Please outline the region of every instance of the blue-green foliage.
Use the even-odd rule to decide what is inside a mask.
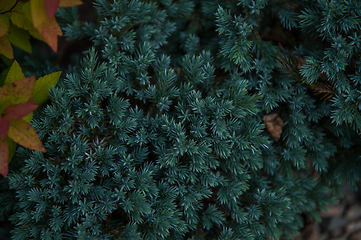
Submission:
[[[360,69],[361,40],[359,36],[361,10],[360,1],[269,1],[159,0],[155,1],[97,0],[94,4],[98,14],[98,23],[79,23],[75,9],[62,9],[58,16],[68,39],[89,38],[95,46],[88,51],[77,69],[68,74],[50,93],[51,102],[36,115],[32,123],[46,147],[47,153],[31,152],[20,147],[13,162],[23,166],[9,173],[7,190],[0,195],[0,216],[10,215],[12,239],[220,239],[292,239],[303,225],[302,213],[320,221],[318,212],[342,194],[340,186],[344,181],[356,188],[361,174],[360,145],[361,116]],[[271,130],[266,129],[261,118],[275,112],[284,122],[280,139],[274,138]],[[278,36],[272,35],[269,31],[278,31]]]

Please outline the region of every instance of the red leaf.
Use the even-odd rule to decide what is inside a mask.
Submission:
[[[57,51],[58,45],[58,35],[60,36],[64,35],[63,34],[60,27],[56,21],[55,17],[53,17],[53,18],[47,21],[42,22],[37,28],[38,32],[39,32],[46,42],[56,54]]]
[[[58,8],[60,0],[44,0],[45,8],[49,18],[51,19],[55,14]]]
[[[35,110],[38,106],[35,101],[31,100],[28,100],[28,102],[9,106],[4,110],[3,115],[6,118],[10,120],[15,120],[20,119],[26,116]]]
[[[6,140],[4,140],[0,139],[0,174],[4,176],[5,177],[7,177],[8,170],[8,166],[9,150],[8,145]]]
[[[9,129],[10,125],[10,124],[9,120],[5,118],[2,116],[0,116],[0,134],[1,140],[5,141],[5,137]]]

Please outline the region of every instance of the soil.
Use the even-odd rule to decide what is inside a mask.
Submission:
[[[305,225],[301,232],[301,234],[295,237],[294,240],[361,240],[361,191],[356,192],[351,190],[348,186],[344,186],[344,196],[337,205],[330,205],[328,210],[320,213],[322,221],[318,223],[314,221],[307,219],[305,221]]]

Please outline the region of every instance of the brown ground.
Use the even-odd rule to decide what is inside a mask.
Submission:
[[[322,218],[322,222],[318,223],[311,221],[306,222],[305,226],[302,231],[300,235],[296,236],[294,240],[361,240],[361,192],[356,192],[352,191],[349,187],[345,187],[345,197],[336,205],[330,205],[328,211],[323,212],[319,213]]]

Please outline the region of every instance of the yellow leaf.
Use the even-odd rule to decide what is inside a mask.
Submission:
[[[14,82],[21,79],[25,78],[25,77],[20,66],[16,60],[15,60],[12,65],[6,77],[4,84],[6,84]]]
[[[48,92],[51,87],[56,85],[61,74],[60,70],[59,72],[55,72],[38,79],[35,83],[33,93],[30,99],[34,100],[38,105],[42,105],[43,104],[48,100],[49,96],[48,97]]]
[[[9,148],[6,140],[2,140],[0,137],[0,174],[4,176],[5,177],[7,176],[8,170],[9,151]]]
[[[46,151],[34,128],[28,123],[24,120],[22,119],[18,119],[20,120],[11,120],[10,123],[10,127],[8,133],[8,137],[10,138],[15,142],[19,144],[24,147],[34,150],[42,152],[46,152]]]
[[[45,21],[40,24],[37,28],[37,29],[46,42],[56,54],[57,51],[58,43],[58,35],[61,36],[62,36],[62,32],[60,27],[56,21],[54,16],[51,20]]]
[[[45,7],[44,0],[30,0],[31,13],[32,19],[33,24],[35,28],[38,28],[40,24],[41,24],[44,22],[49,20]]]
[[[2,14],[0,14],[0,37],[5,36],[3,35],[7,34],[10,24],[10,22],[9,18],[8,18]]]
[[[0,54],[2,54],[6,57],[10,59],[14,59],[13,50],[9,40],[7,36],[6,35],[2,37],[0,37]]]
[[[80,5],[84,3],[80,0],[60,0],[59,3],[59,7],[70,7]]]
[[[10,42],[15,46],[16,46],[25,51],[29,53],[31,53],[32,48],[31,47],[30,40],[30,36],[28,32],[24,30],[19,28],[13,24],[11,24],[9,29],[10,33],[8,37],[9,37]]]
[[[31,119],[32,121],[33,116],[33,112],[31,112],[31,113],[24,117],[22,119],[29,123],[30,123]]]

